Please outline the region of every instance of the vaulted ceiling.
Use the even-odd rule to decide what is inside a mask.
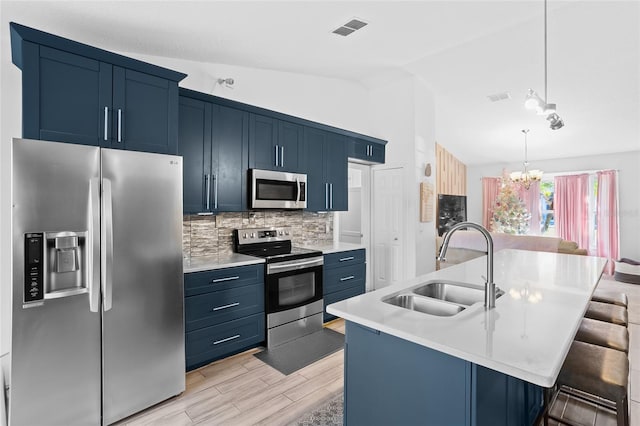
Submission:
[[[629,151],[640,149],[640,1],[548,1],[548,101],[556,103],[566,127],[552,132],[544,118],[524,109],[522,103],[529,87],[544,95],[543,1],[450,1],[441,1],[77,1],[2,1],[0,8],[4,18],[110,50],[276,70],[345,79],[372,87],[401,75],[413,74],[433,91],[436,103],[436,134],[438,141],[467,164],[522,160],[523,150],[522,128],[530,128],[529,160]],[[330,32],[355,17],[369,23],[364,28],[345,38]],[[491,103],[487,96],[508,91],[512,98]]]

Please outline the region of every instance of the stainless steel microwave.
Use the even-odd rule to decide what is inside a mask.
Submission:
[[[306,191],[307,175],[294,173],[254,169],[250,169],[250,207],[254,209],[299,209],[306,208],[307,204],[307,193]]]

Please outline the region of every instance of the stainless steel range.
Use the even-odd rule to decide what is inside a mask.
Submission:
[[[271,348],[322,329],[323,307],[323,289],[322,284],[323,256],[321,251],[292,247],[290,228],[270,228],[239,229],[234,231],[234,245],[236,252],[265,258],[265,310],[267,317],[267,347]]]

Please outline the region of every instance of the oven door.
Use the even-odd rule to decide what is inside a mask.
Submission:
[[[323,257],[315,257],[267,264],[266,287],[266,313],[270,314],[297,308],[322,299],[323,293],[322,281]]]
[[[251,198],[251,208],[301,209],[306,207],[306,174],[301,174],[252,169],[251,172],[251,186],[250,190]]]

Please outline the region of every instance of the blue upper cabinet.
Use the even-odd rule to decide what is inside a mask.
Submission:
[[[377,141],[373,142],[367,140],[350,137],[348,139],[348,157],[352,160],[356,162],[368,164],[383,164],[385,161],[385,144]]]
[[[216,98],[186,89],[180,89],[178,154],[183,156],[183,205],[184,213],[193,214],[211,214],[221,212],[241,211],[246,210],[246,201],[248,142],[248,113],[238,109],[214,103]]]
[[[347,156],[347,146],[343,136],[338,134],[310,127],[304,127],[304,149],[306,160],[307,186],[307,210],[314,211],[348,211]]]
[[[178,132],[178,82],[187,75],[129,58],[17,24],[11,22],[12,60],[23,72],[22,84],[23,100],[23,137],[28,138],[161,153],[176,153]]]
[[[258,114],[252,113],[250,117],[249,138],[249,164],[251,168],[282,171],[297,172],[301,169],[300,164],[302,152],[303,127],[297,124]]]

